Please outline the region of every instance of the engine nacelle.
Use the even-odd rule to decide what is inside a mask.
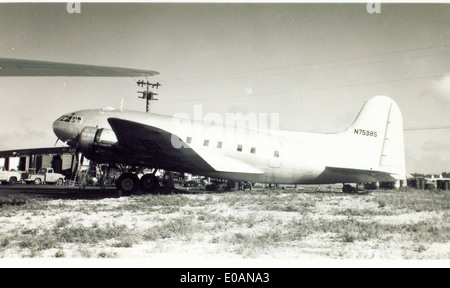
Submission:
[[[102,150],[110,148],[113,144],[117,142],[117,139],[115,134],[111,129],[107,129],[103,128],[100,129],[96,127],[85,127],[82,131],[79,138],[79,148],[81,153],[88,154],[96,154]]]

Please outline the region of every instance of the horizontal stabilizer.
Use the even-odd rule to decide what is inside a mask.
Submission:
[[[77,77],[141,77],[158,75],[159,73],[155,71],[135,69],[115,67],[99,66],[75,64],[29,60],[0,58],[0,77],[4,76],[15,77],[31,76],[32,77],[56,77],[60,76]]]
[[[352,183],[375,182],[384,182],[395,181],[396,179],[389,173],[381,171],[375,171],[359,169],[354,169],[334,167],[327,167],[322,174],[316,179],[320,184],[322,179],[324,183]]]

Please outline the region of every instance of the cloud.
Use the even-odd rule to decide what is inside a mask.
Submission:
[[[446,152],[446,153],[450,151],[450,145],[449,143],[445,143],[432,140],[427,140],[429,141],[424,142],[422,148],[423,151],[430,152]]]
[[[35,130],[27,128],[21,131],[11,132],[6,132],[0,133],[0,150],[7,150],[22,149],[42,147],[49,147],[53,145],[53,139],[57,139],[49,131],[39,130]]]
[[[450,105],[450,74],[447,74],[437,81],[433,81],[421,94],[420,96],[422,97],[426,97],[431,98],[443,103],[443,104]]]

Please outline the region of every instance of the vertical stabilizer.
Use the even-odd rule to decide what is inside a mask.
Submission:
[[[349,168],[379,171],[390,173],[396,179],[406,179],[402,115],[398,106],[391,98],[384,96],[376,96],[369,100],[364,106],[355,121],[343,134],[346,138],[345,142],[349,148],[348,162]]]

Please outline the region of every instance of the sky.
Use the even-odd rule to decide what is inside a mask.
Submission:
[[[450,127],[450,4],[381,4],[381,13],[367,13],[366,4],[316,4],[294,3],[263,4],[189,3],[106,3],[102,4],[82,3],[80,13],[68,14],[65,3],[0,3],[0,58],[12,58],[124,67],[155,70],[161,74],[150,79],[163,85],[157,90],[159,100],[152,105],[152,112],[169,115],[180,113],[194,114],[194,107],[201,107],[203,113],[278,113],[280,129],[313,132],[337,132],[345,129],[353,122],[364,103],[375,95],[385,95],[394,99],[402,109],[405,128],[425,128]],[[128,78],[4,77],[0,79],[0,150],[54,146],[56,139],[51,127],[54,120],[68,112],[107,106],[120,107],[122,100],[124,109],[145,111],[145,102],[138,98],[136,81],[141,79]],[[406,167],[408,173],[439,173],[450,170],[450,129],[405,130]]]

